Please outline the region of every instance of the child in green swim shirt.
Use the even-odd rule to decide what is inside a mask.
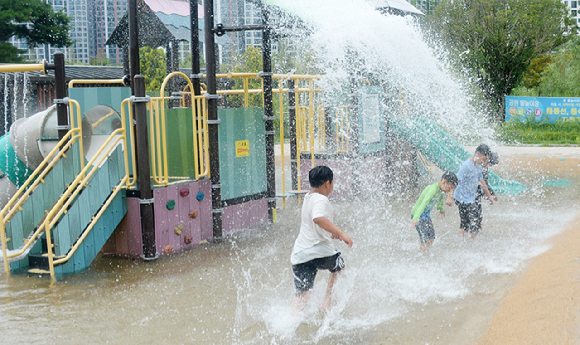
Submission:
[[[430,215],[432,209],[437,203],[437,208],[444,216],[443,201],[444,194],[454,190],[458,183],[458,179],[455,173],[448,171],[443,174],[442,178],[439,182],[429,185],[422,191],[421,195],[415,204],[411,212],[412,218],[412,227],[418,231],[420,239],[420,250],[423,251],[432,245],[435,238],[434,227]],[[452,206],[452,193],[449,193],[446,202],[447,206]]]

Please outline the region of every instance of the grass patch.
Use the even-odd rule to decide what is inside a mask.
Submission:
[[[548,145],[555,144],[580,144],[580,122],[570,121],[558,121],[553,123],[545,122],[508,122],[500,124],[497,129],[497,133],[502,141],[509,143],[536,144]]]

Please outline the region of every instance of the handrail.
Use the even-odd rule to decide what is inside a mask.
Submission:
[[[70,110],[71,123],[71,128],[53,149],[47,154],[43,160],[0,212],[0,236],[2,244],[2,252],[4,260],[5,271],[8,275],[10,271],[9,266],[8,259],[16,257],[24,253],[43,230],[42,226],[37,227],[37,230],[28,237],[28,241],[18,250],[13,250],[7,254],[7,242],[5,230],[5,226],[18,210],[22,211],[22,206],[39,184],[44,182],[44,177],[46,176],[75,141],[79,138],[79,145],[81,169],[84,168],[84,158],[82,142],[82,132],[80,107],[78,102],[69,99],[69,107],[73,109],[73,103],[77,107],[76,117],[78,126],[75,126],[74,117],[74,110]]]
[[[336,133],[337,149],[337,153],[348,153],[349,151],[348,130],[349,132],[348,111],[349,110],[348,106],[340,106],[336,108]]]
[[[124,140],[125,147],[124,154],[125,166],[125,170],[128,177],[129,175],[129,179],[127,183],[127,188],[135,186],[137,180],[137,176],[135,172],[136,166],[136,161],[135,148],[131,146],[131,161],[133,170],[132,179],[131,177],[131,173],[129,170],[129,159],[128,154],[129,142],[134,144],[135,140],[134,131],[134,126],[130,125],[129,128],[129,137],[125,136],[125,142]],[[125,109],[126,105],[130,103],[130,99],[128,98],[123,100],[121,104],[121,110],[122,128],[125,128],[125,134],[127,130],[126,125],[126,116]],[[129,119],[128,124],[134,124],[133,108],[132,106],[129,106]]]
[[[318,132],[319,150],[326,150],[326,127],[325,108],[323,104],[319,105],[316,112],[318,116]]]
[[[124,128],[114,130],[100,148],[73,181],[57,201],[46,216],[43,224],[47,237],[47,244],[49,264],[51,279],[55,281],[54,265],[51,239],[50,234],[51,229],[65,212],[69,206],[99,168],[111,151],[115,149],[117,145],[120,141],[125,139],[125,132]],[[126,182],[128,177],[126,175],[122,180]],[[113,145],[109,146],[112,141]],[[95,165],[98,157],[99,159]]]
[[[69,81],[68,88],[73,88],[75,84],[120,84],[125,85],[125,80],[123,79],[101,79],[103,80],[95,79],[74,79]]]
[[[53,261],[53,266],[52,271],[54,270],[54,266],[68,261],[74,254],[78,248],[82,243],[102,215],[107,209],[110,204],[114,198],[118,193],[128,182],[128,176],[126,175],[121,179],[119,184],[115,187],[110,195],[97,213],[93,218],[85,230],[76,242],[71,248],[67,255],[63,257]]]
[[[47,61],[43,59],[41,63],[33,64],[18,64],[0,65],[0,73],[19,72],[25,72],[42,71],[44,75],[46,75],[47,65]]]

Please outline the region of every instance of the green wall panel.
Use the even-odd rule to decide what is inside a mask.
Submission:
[[[264,113],[264,108],[237,108],[233,109],[218,109],[218,117],[221,121],[219,128],[221,198],[225,200],[265,192],[267,188],[266,177],[265,132],[263,119]],[[236,142],[245,141],[249,141],[249,156],[236,156]]]
[[[168,162],[169,176],[176,177],[195,177],[193,134],[193,127],[192,112],[191,108],[176,108],[172,109],[166,109],[166,122],[167,144]]]

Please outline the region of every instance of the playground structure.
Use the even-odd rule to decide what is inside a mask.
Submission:
[[[169,96],[164,95],[165,84],[176,76],[187,82],[186,90],[192,90],[192,82],[183,73],[175,72],[166,77],[158,97],[134,98],[120,80],[108,81],[76,80],[70,81],[66,103],[71,128],[58,142],[57,106],[17,122],[3,139],[6,155],[2,166],[5,176],[0,182],[13,186],[1,214],[3,255],[6,272],[24,270],[35,273],[49,273],[53,276],[81,271],[88,266],[100,251],[130,257],[144,257],[140,205],[147,201],[153,204],[155,223],[154,232],[155,256],[164,255],[188,249],[214,237],[212,219],[211,194],[207,106],[205,91],[199,97],[188,91]],[[224,160],[219,162],[222,177],[223,223],[224,234],[265,222],[268,218],[264,148],[263,108],[220,109],[220,151]],[[143,100],[148,112],[150,159],[150,178],[154,200],[144,200],[138,196],[136,140],[132,124],[135,119],[132,105]],[[314,99],[314,94],[323,90],[313,88],[317,76],[273,75],[279,87],[272,92],[278,93],[281,104],[280,123],[284,123],[284,96],[296,92],[298,99]],[[256,73],[218,75],[219,78],[243,78],[244,90],[218,90],[221,95],[243,95],[247,106],[250,95],[262,93],[248,88],[248,79],[260,78]],[[189,108],[168,108],[167,103],[176,98]],[[91,87],[91,84],[118,84],[114,87]],[[30,67],[14,65],[11,71],[21,71]],[[290,90],[283,87],[283,79],[291,85]],[[281,125],[280,138],[284,141],[284,129]],[[36,68],[47,68],[42,64]]]

